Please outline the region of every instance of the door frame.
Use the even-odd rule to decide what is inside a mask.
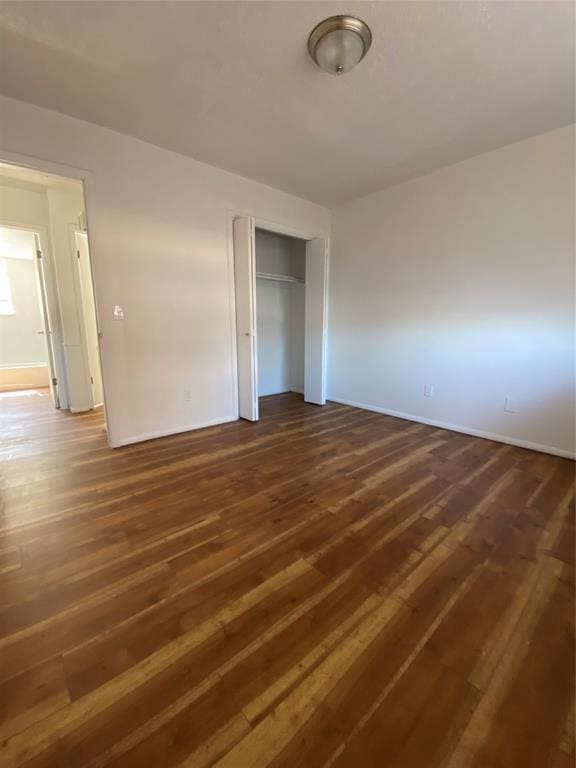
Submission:
[[[238,373],[238,417],[254,422],[259,420],[257,332],[256,328],[257,308],[255,264],[255,229],[253,216],[237,217],[233,221],[234,273],[234,295],[236,304],[235,313],[236,364]],[[237,249],[241,251],[246,258],[240,258]]]
[[[88,336],[84,317],[83,304],[84,302],[79,271],[80,267],[79,258],[76,258],[73,273],[75,297],[75,302],[80,332],[84,341],[82,347],[84,364],[88,377],[91,377],[90,362],[88,348]],[[100,345],[101,335],[100,325],[94,290],[94,275],[92,265],[89,242],[88,243],[88,253],[91,288],[93,296],[97,334],[98,348],[98,361],[100,378],[102,379],[101,347]],[[69,234],[72,252],[78,256],[78,245],[77,236],[80,235],[87,237],[87,231],[83,231],[74,225],[69,225]],[[91,388],[93,408],[102,406],[104,402],[94,403],[93,389]]]
[[[232,378],[233,386],[232,399],[234,406],[234,419],[239,419],[239,383],[237,359],[235,278],[234,273],[234,251],[233,222],[235,218],[252,216],[254,223],[254,228],[307,241],[321,239],[325,241],[324,258],[323,331],[323,351],[322,380],[323,399],[326,403],[327,379],[327,340],[329,296],[330,242],[330,237],[326,233],[308,230],[302,230],[296,227],[262,218],[249,211],[228,210],[228,260],[229,294],[232,311],[231,316],[232,364],[233,374]]]
[[[24,224],[0,218],[0,227],[19,231],[30,232],[33,236],[37,237],[42,255],[42,263],[41,270],[44,283],[45,307],[42,295],[37,295],[41,306],[48,360],[48,366],[51,380],[50,388],[55,409],[67,408],[69,404],[65,362],[64,355],[64,342],[54,265],[51,250],[49,246],[50,241],[47,227],[43,225]],[[34,249],[35,274],[37,278],[37,290],[42,292],[42,286],[38,284],[40,279],[36,243]],[[52,382],[55,377],[57,381],[56,390]]]
[[[51,161],[46,159],[2,149],[0,149],[0,162],[5,164],[28,169],[74,181],[79,181],[82,185],[88,242],[92,268],[94,293],[97,315],[99,317],[99,296],[97,270],[94,266],[94,255],[97,250],[94,246],[94,242],[90,227],[93,194],[95,183],[92,171],[87,169]],[[100,338],[100,353],[103,394],[103,406],[107,444],[112,448],[120,444],[115,437],[114,419],[109,407],[107,392],[108,388],[106,370],[106,366],[102,359],[102,338]],[[58,303],[58,313],[60,316],[60,308]],[[49,243],[49,237],[45,242]]]

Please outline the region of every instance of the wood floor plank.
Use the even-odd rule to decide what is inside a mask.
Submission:
[[[53,410],[47,391],[0,397],[0,763],[8,768],[209,768],[371,768],[566,768],[574,763],[574,462],[332,403],[318,409],[292,393],[262,399],[259,423],[236,422],[114,450],[107,448],[101,412],[73,415]]]
[[[532,768],[545,765],[558,742],[571,700],[574,677],[574,651],[573,612],[570,608],[568,586],[558,581],[541,617],[534,629],[519,667],[500,706],[496,710],[473,768],[490,765],[500,768],[510,765],[520,765]],[[543,711],[541,701],[546,700],[548,705]]]

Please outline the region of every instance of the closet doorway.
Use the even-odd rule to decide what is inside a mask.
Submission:
[[[256,422],[259,416],[258,397],[291,391],[302,393],[305,401],[319,405],[325,405],[327,241],[321,238],[308,238],[279,231],[270,225],[256,221],[251,217],[239,217],[233,221],[238,377],[239,417]]]

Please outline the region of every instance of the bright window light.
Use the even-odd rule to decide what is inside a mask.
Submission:
[[[11,315],[15,313],[13,305],[7,266],[6,261],[0,258],[0,315]]]

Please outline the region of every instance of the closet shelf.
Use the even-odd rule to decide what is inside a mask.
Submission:
[[[261,279],[293,283],[304,284],[305,280],[292,276],[275,274],[271,273],[260,272],[256,272],[256,278]]]

